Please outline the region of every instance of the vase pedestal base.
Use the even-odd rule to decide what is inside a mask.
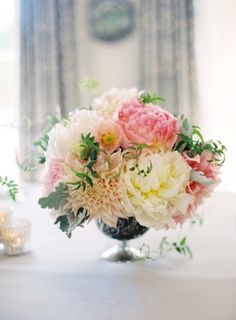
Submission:
[[[104,260],[117,262],[121,261],[119,262],[137,261],[144,260],[145,258],[144,254],[139,250],[135,248],[130,247],[127,243],[127,241],[120,241],[122,242],[118,245],[114,246],[111,248],[102,253],[102,257]]]

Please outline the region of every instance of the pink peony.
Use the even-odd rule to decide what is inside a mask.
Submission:
[[[103,149],[104,149],[110,153],[114,152],[121,144],[122,136],[122,132],[118,124],[116,123],[112,120],[106,120],[104,119],[99,121],[96,129],[95,134],[96,139],[99,143]]]
[[[126,148],[131,142],[135,142],[153,147],[158,150],[162,150],[166,151],[171,149],[177,138],[177,134],[179,131],[179,126],[177,120],[171,114],[157,106],[152,106],[147,104],[143,104],[138,100],[134,100],[130,103],[126,103],[120,110],[118,114],[118,122],[122,129],[124,134],[124,138],[123,146]]]
[[[52,159],[49,164],[48,169],[44,177],[43,183],[44,187],[44,194],[47,195],[51,193],[56,185],[65,175],[64,165],[63,160],[59,159]]]

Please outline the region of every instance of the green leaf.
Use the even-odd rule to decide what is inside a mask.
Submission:
[[[193,130],[192,135],[197,135],[197,138],[198,136],[202,143],[203,141],[204,143],[204,139],[202,134],[198,128],[199,127],[193,126]]]
[[[68,195],[68,187],[66,184],[60,183],[56,188],[54,192],[50,193],[47,197],[43,197],[39,199],[38,203],[41,207],[42,208],[46,208],[58,210],[63,208],[63,207],[67,201]]]
[[[16,200],[16,196],[18,192],[18,186],[15,182],[14,180],[9,180],[7,176],[4,177],[4,179],[1,175],[0,178],[0,185],[2,185],[2,186],[7,188],[8,194],[10,198],[14,201]]]
[[[62,232],[66,232],[68,230],[69,224],[68,218],[67,215],[61,215],[63,216],[59,216],[56,220],[54,224],[58,224],[59,222],[59,228],[60,228]]]
[[[160,96],[155,93],[151,92],[145,92],[141,94],[141,99],[140,97],[141,102],[146,103],[150,103],[154,105],[155,105],[159,102],[163,102],[164,100],[164,98]]]
[[[183,246],[186,244],[187,236],[186,236],[180,240],[180,245]]]
[[[179,246],[175,246],[175,250],[179,253],[182,253],[181,248]]]
[[[207,186],[210,186],[215,183],[215,180],[210,178],[208,178],[202,173],[204,172],[199,171],[191,170],[190,175],[190,180],[197,182],[200,184]]]
[[[91,175],[95,178],[98,178],[98,174],[97,171],[91,171]]]
[[[66,214],[60,216],[56,219],[55,224],[59,224],[59,227],[63,233],[64,231],[69,239],[70,238],[73,231],[73,230],[79,226],[83,227],[83,224],[89,217],[87,213],[87,210],[83,208],[79,208],[77,211],[76,216],[74,213],[71,209],[67,210],[66,213]]]
[[[82,187],[82,189],[84,192],[86,188],[86,184],[83,180],[81,183]]]
[[[71,169],[75,176],[80,178],[82,179],[87,175],[83,172],[79,172],[73,169]]]
[[[92,178],[88,177],[90,176],[85,176],[87,177],[85,178],[87,183],[92,187],[93,187],[93,182]]]
[[[186,249],[188,254],[191,259],[193,256],[192,252],[189,246],[186,246]]]
[[[78,226],[82,226],[82,225],[89,217],[87,213],[87,210],[83,208],[79,208],[76,215],[74,215],[74,214],[69,217],[71,217],[69,225],[67,231],[66,229],[67,236],[69,236],[70,237],[73,230],[77,228]]]

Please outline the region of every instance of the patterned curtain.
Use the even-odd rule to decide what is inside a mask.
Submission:
[[[21,152],[21,159],[29,155],[32,142],[42,131],[45,124],[45,120],[47,115],[51,114],[59,109],[62,115],[67,114],[70,109],[78,105],[78,93],[77,89],[78,79],[77,67],[78,63],[77,58],[77,30],[76,3],[79,1],[73,0],[20,0],[20,112],[21,128],[20,132]]]
[[[196,85],[194,67],[195,62],[194,55],[193,2],[193,0],[140,0],[139,6],[140,16],[139,20],[140,74],[140,88],[157,91],[166,100],[165,104],[169,109],[169,111],[176,113],[181,112],[193,119],[195,100],[195,91]]]

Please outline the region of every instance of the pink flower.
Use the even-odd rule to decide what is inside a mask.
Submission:
[[[184,152],[183,156],[191,168],[196,171],[201,171],[207,178],[216,179],[219,173],[219,166],[215,165],[212,161],[213,159],[213,155],[210,151],[206,150],[204,151],[203,151],[201,155],[196,155],[195,157],[191,158],[185,153]]]
[[[122,132],[118,124],[116,123],[112,120],[108,120],[102,119],[104,120],[100,120],[96,129],[95,135],[96,139],[99,143],[103,149],[104,149],[110,153],[114,152],[121,144],[122,136]]]
[[[54,188],[59,181],[60,180],[64,177],[66,173],[65,173],[63,160],[59,159],[52,159],[50,163],[49,164],[48,169],[44,177],[43,183],[44,187],[44,194],[47,195],[51,193],[54,189]]]
[[[120,110],[118,114],[118,122],[122,129],[125,137],[123,144],[125,148],[131,143],[129,142],[135,142],[153,147],[158,150],[164,150],[166,151],[171,149],[177,138],[177,134],[179,131],[179,126],[176,120],[172,115],[166,111],[157,106],[152,106],[147,104],[143,104],[138,100],[134,100],[130,103],[126,103]]]
[[[179,212],[175,213],[173,217],[176,223],[183,224],[187,220],[193,216],[198,206],[202,204],[205,198],[210,197],[210,196],[214,189],[218,184],[220,180],[218,176],[219,172],[219,166],[215,165],[212,161],[213,160],[213,156],[211,152],[206,150],[207,151],[203,151],[201,155],[197,155],[191,159],[185,152],[183,156],[189,165],[192,169],[192,170],[201,172],[205,177],[214,180],[212,184],[208,185],[202,184],[196,181],[192,180],[189,181],[186,187],[186,193],[193,195],[193,200],[191,204],[189,204],[187,211],[184,215]]]
[[[185,159],[190,166],[194,171],[200,171],[206,178],[213,179],[213,183],[209,185],[205,185],[193,180],[190,180],[186,187],[186,192],[193,195],[194,199],[193,203],[189,206],[188,211],[192,215],[198,206],[202,204],[205,198],[210,197],[211,194],[220,181],[220,178],[218,177],[219,171],[219,166],[218,166],[212,162],[213,158],[213,154],[209,151],[205,150],[207,151],[203,151],[201,155],[197,155],[193,158],[190,158],[185,152],[183,155]]]

